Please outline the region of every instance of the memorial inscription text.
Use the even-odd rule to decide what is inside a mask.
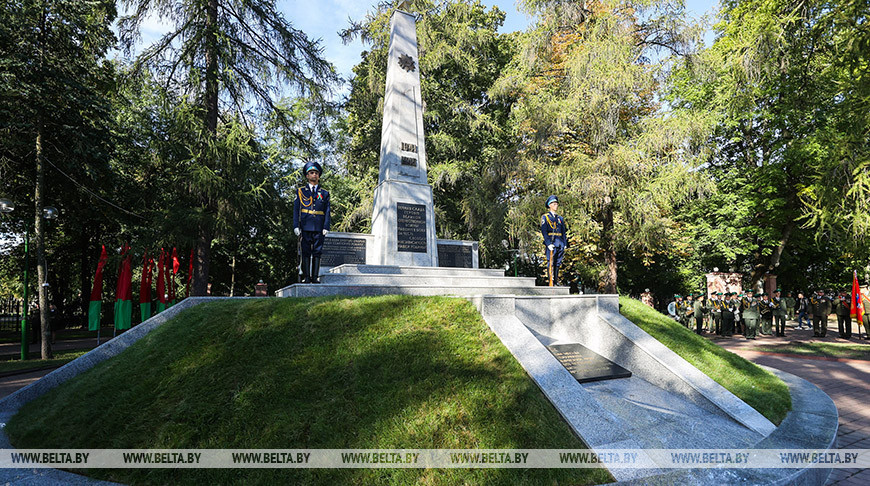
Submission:
[[[397,239],[397,250],[403,252],[414,252],[427,253],[427,245],[426,207],[422,205],[397,202],[397,217],[396,221]]]

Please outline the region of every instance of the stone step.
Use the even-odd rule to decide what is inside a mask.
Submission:
[[[432,276],[456,276],[505,277],[504,270],[498,269],[485,269],[441,267],[404,266],[382,265],[343,264],[329,269],[329,274],[340,274],[359,275],[378,274]]]
[[[401,285],[395,286],[373,285],[334,285],[322,283],[320,284],[294,284],[276,291],[277,297],[310,297],[340,295],[348,296],[405,295],[430,296],[439,295],[465,297],[484,295],[520,295],[557,296],[569,294],[569,287],[523,287],[457,286]]]
[[[346,285],[416,286],[451,287],[455,286],[474,287],[535,287],[535,277],[514,277],[467,275],[421,275],[399,274],[338,274],[328,273],[321,276],[320,280],[323,284]]]

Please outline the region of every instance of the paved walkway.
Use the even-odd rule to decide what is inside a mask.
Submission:
[[[787,323],[786,338],[760,336],[756,341],[749,341],[740,336],[729,338],[712,337],[715,343],[755,363],[783,370],[812,382],[832,398],[839,411],[838,447],[842,449],[870,449],[870,361],[841,359],[836,361],[770,354],[753,351],[753,347],[769,344],[784,344],[792,341],[811,342],[828,342],[864,344],[870,347],[870,341],[858,339],[853,331],[852,340],[839,339],[835,318],[831,328],[829,319],[827,338],[813,338],[811,330],[796,330],[793,322]],[[828,485],[847,486],[870,485],[870,469],[834,469],[828,480]]]

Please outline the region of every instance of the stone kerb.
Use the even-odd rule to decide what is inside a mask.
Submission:
[[[641,444],[625,432],[631,428],[618,417],[604,407],[588,392],[577,381],[514,314],[515,296],[482,296],[469,298],[477,307],[487,324],[517,360],[577,435],[592,449],[642,449]],[[618,481],[625,481],[662,473],[657,469],[614,469],[610,471]]]
[[[728,416],[763,436],[770,434],[776,426],[727,390],[648,334],[623,317],[618,310],[618,295],[592,295],[587,296],[553,297],[528,297],[516,298],[516,314],[521,322],[539,334],[567,342],[577,342],[631,371],[639,377],[663,389],[680,395],[706,410]]]

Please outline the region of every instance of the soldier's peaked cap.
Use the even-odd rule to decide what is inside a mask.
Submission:
[[[305,164],[303,172],[307,174],[310,170],[315,170],[319,173],[317,174],[322,174],[322,168],[321,166],[318,162],[312,161]]]
[[[547,207],[547,208],[554,202],[558,202],[558,199],[556,195],[550,195],[546,200],[545,207]]]

